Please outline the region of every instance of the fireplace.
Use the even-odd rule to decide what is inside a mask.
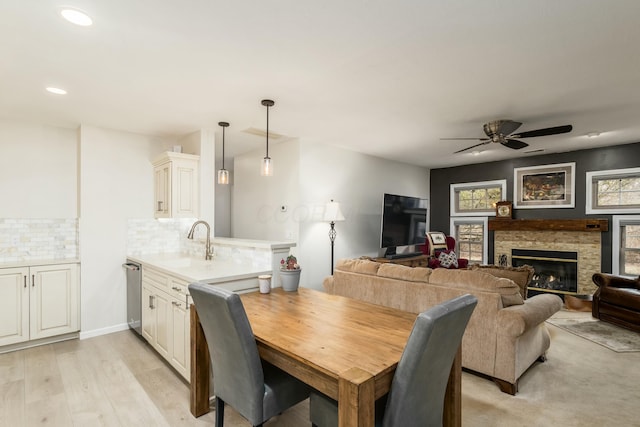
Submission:
[[[546,251],[568,251],[577,253],[577,264],[581,267],[577,271],[577,295],[592,295],[598,287],[592,282],[592,275],[597,272],[601,272],[602,238],[601,233],[608,231],[608,219],[582,219],[547,220],[537,219],[488,220],[488,229],[493,232],[494,252],[494,263],[498,264],[500,259],[507,258],[507,264],[515,265],[511,259],[512,250],[519,249]],[[571,291],[556,291],[542,289],[531,293],[548,292],[557,292],[560,296]],[[531,264],[531,259],[525,263]]]
[[[513,266],[519,266],[527,264],[533,267],[535,271],[533,277],[528,285],[528,289],[533,293],[544,292],[549,292],[561,294],[577,294],[578,288],[577,284],[578,270],[578,253],[569,251],[540,250],[518,249],[512,249],[511,254],[511,261]]]

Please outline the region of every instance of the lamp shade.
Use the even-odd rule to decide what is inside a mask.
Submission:
[[[229,184],[229,171],[225,169],[219,169],[217,173],[217,183],[220,184],[224,185]]]
[[[326,222],[331,222],[344,221],[345,218],[341,211],[339,203],[332,200],[325,205],[324,217],[323,220]]]
[[[273,168],[270,157],[265,157],[262,162],[261,169],[261,176],[272,176],[273,174]]]

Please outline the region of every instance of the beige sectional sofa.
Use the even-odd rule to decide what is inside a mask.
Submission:
[[[519,377],[538,359],[544,360],[545,353],[550,345],[550,338],[544,321],[562,308],[562,299],[552,294],[539,295],[523,300],[519,286],[513,280],[494,276],[500,274],[495,271],[490,274],[481,270],[461,270],[414,268],[388,263],[383,264],[364,259],[352,260],[344,259],[338,261],[333,276],[326,277],[323,283],[326,292],[358,299],[415,313],[419,313],[439,303],[467,293],[475,295],[478,299],[478,304],[470,320],[462,342],[462,367],[489,376],[498,384],[503,392],[516,394]]]

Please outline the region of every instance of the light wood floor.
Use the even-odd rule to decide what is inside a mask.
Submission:
[[[149,346],[129,330],[90,339],[69,341],[0,355],[0,427],[40,426],[45,425],[58,427],[75,426],[214,426],[214,412],[196,419],[189,413],[189,391],[187,385]],[[551,343],[547,362],[534,364],[521,378],[518,395],[512,396],[501,392],[492,381],[464,372],[462,378],[462,427],[527,427],[640,426],[640,411],[638,407],[638,385],[640,381],[640,353],[617,353],[549,324]],[[308,427],[308,400],[266,423],[268,427]],[[244,427],[250,425],[228,406],[225,411],[225,426]],[[555,316],[590,316],[590,313],[573,313],[562,311]]]
[[[189,387],[149,346],[130,331],[124,331],[85,340],[75,340],[47,345],[0,355],[0,427],[38,426],[42,425],[59,427],[74,426],[133,426],[137,427],[158,426],[214,426],[214,411],[197,419],[189,412]],[[283,426],[287,427],[310,426],[308,419],[308,400],[269,421],[265,426]],[[234,427],[251,425],[228,406],[225,410],[225,426]]]

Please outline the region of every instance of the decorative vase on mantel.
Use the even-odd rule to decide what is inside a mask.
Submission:
[[[298,291],[301,269],[299,265],[295,256],[289,255],[286,259],[282,259],[281,262],[280,274],[281,284],[284,291],[293,292]]]
[[[284,269],[280,270],[280,275],[282,287],[284,291],[293,292],[298,291],[301,270],[300,268],[293,270],[288,270]]]

